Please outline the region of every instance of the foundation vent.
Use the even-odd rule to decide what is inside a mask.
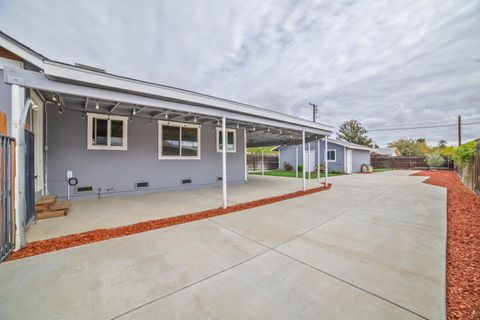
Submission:
[[[144,189],[149,187],[149,182],[145,181],[140,181],[135,183],[135,188],[138,189]]]
[[[219,182],[223,180],[223,177],[219,176],[217,178],[217,182]]]
[[[192,182],[192,180],[190,179],[182,179],[181,182],[183,185],[187,184],[191,184]]]
[[[77,187],[76,189],[76,193],[92,193],[93,191],[93,186],[83,186],[81,187]]]

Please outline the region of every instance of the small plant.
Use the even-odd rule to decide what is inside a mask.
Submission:
[[[440,167],[445,163],[445,159],[444,159],[439,151],[434,151],[426,156],[426,161],[430,168],[431,167]]]
[[[288,171],[292,171],[293,169],[292,165],[290,163],[286,162],[284,162],[284,166],[283,164],[285,170]]]
[[[453,153],[452,157],[457,167],[462,168],[469,164],[473,162],[475,156],[477,145],[477,141],[473,140],[465,144],[463,144],[457,147]]]
[[[298,165],[297,169],[298,169],[299,172],[303,172],[303,165]]]

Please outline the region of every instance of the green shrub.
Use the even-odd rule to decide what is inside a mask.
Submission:
[[[440,167],[444,164],[445,160],[439,151],[434,151],[426,156],[426,161],[430,168],[431,167]]]
[[[286,162],[284,162],[284,169],[287,171],[292,171],[293,169],[292,165],[290,163]]]
[[[463,168],[464,167],[469,164],[473,162],[475,156],[477,145],[477,141],[473,140],[465,144],[460,145],[459,147],[455,148],[455,150],[452,157],[457,167]]]
[[[299,172],[303,172],[303,165],[298,165],[298,167],[297,167]]]

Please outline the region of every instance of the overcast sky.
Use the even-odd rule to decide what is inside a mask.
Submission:
[[[0,29],[11,36],[51,59],[69,63],[77,62],[105,69],[112,73],[196,91],[251,104],[306,118],[311,118],[310,101],[319,105],[319,121],[336,126],[346,120],[357,119],[370,129],[455,123],[458,114],[468,122],[480,122],[480,0],[402,1],[277,1],[220,0],[130,1],[0,0]],[[433,144],[444,138],[450,143],[456,143],[456,127],[432,129],[370,132],[370,136],[380,145],[399,138],[425,138]],[[480,137],[480,124],[463,128],[463,140]]]

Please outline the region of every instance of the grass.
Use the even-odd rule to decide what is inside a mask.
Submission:
[[[381,172],[390,171],[393,169],[389,168],[376,168],[375,167],[374,172]]]
[[[274,170],[269,170],[271,171],[266,171],[265,170],[264,175],[270,176],[287,177],[291,177],[295,178],[297,176],[296,175],[295,171]],[[329,176],[333,176],[344,175],[344,173],[336,172],[331,172],[330,171]],[[312,172],[311,175],[311,179],[316,179],[317,177],[317,172]],[[255,171],[257,172],[250,172],[249,174],[255,175],[259,175],[263,174],[259,171]],[[302,172],[298,172],[298,177],[301,178],[302,176]],[[320,177],[324,177],[325,175],[324,173],[320,173]],[[308,173],[306,177],[308,178]]]

